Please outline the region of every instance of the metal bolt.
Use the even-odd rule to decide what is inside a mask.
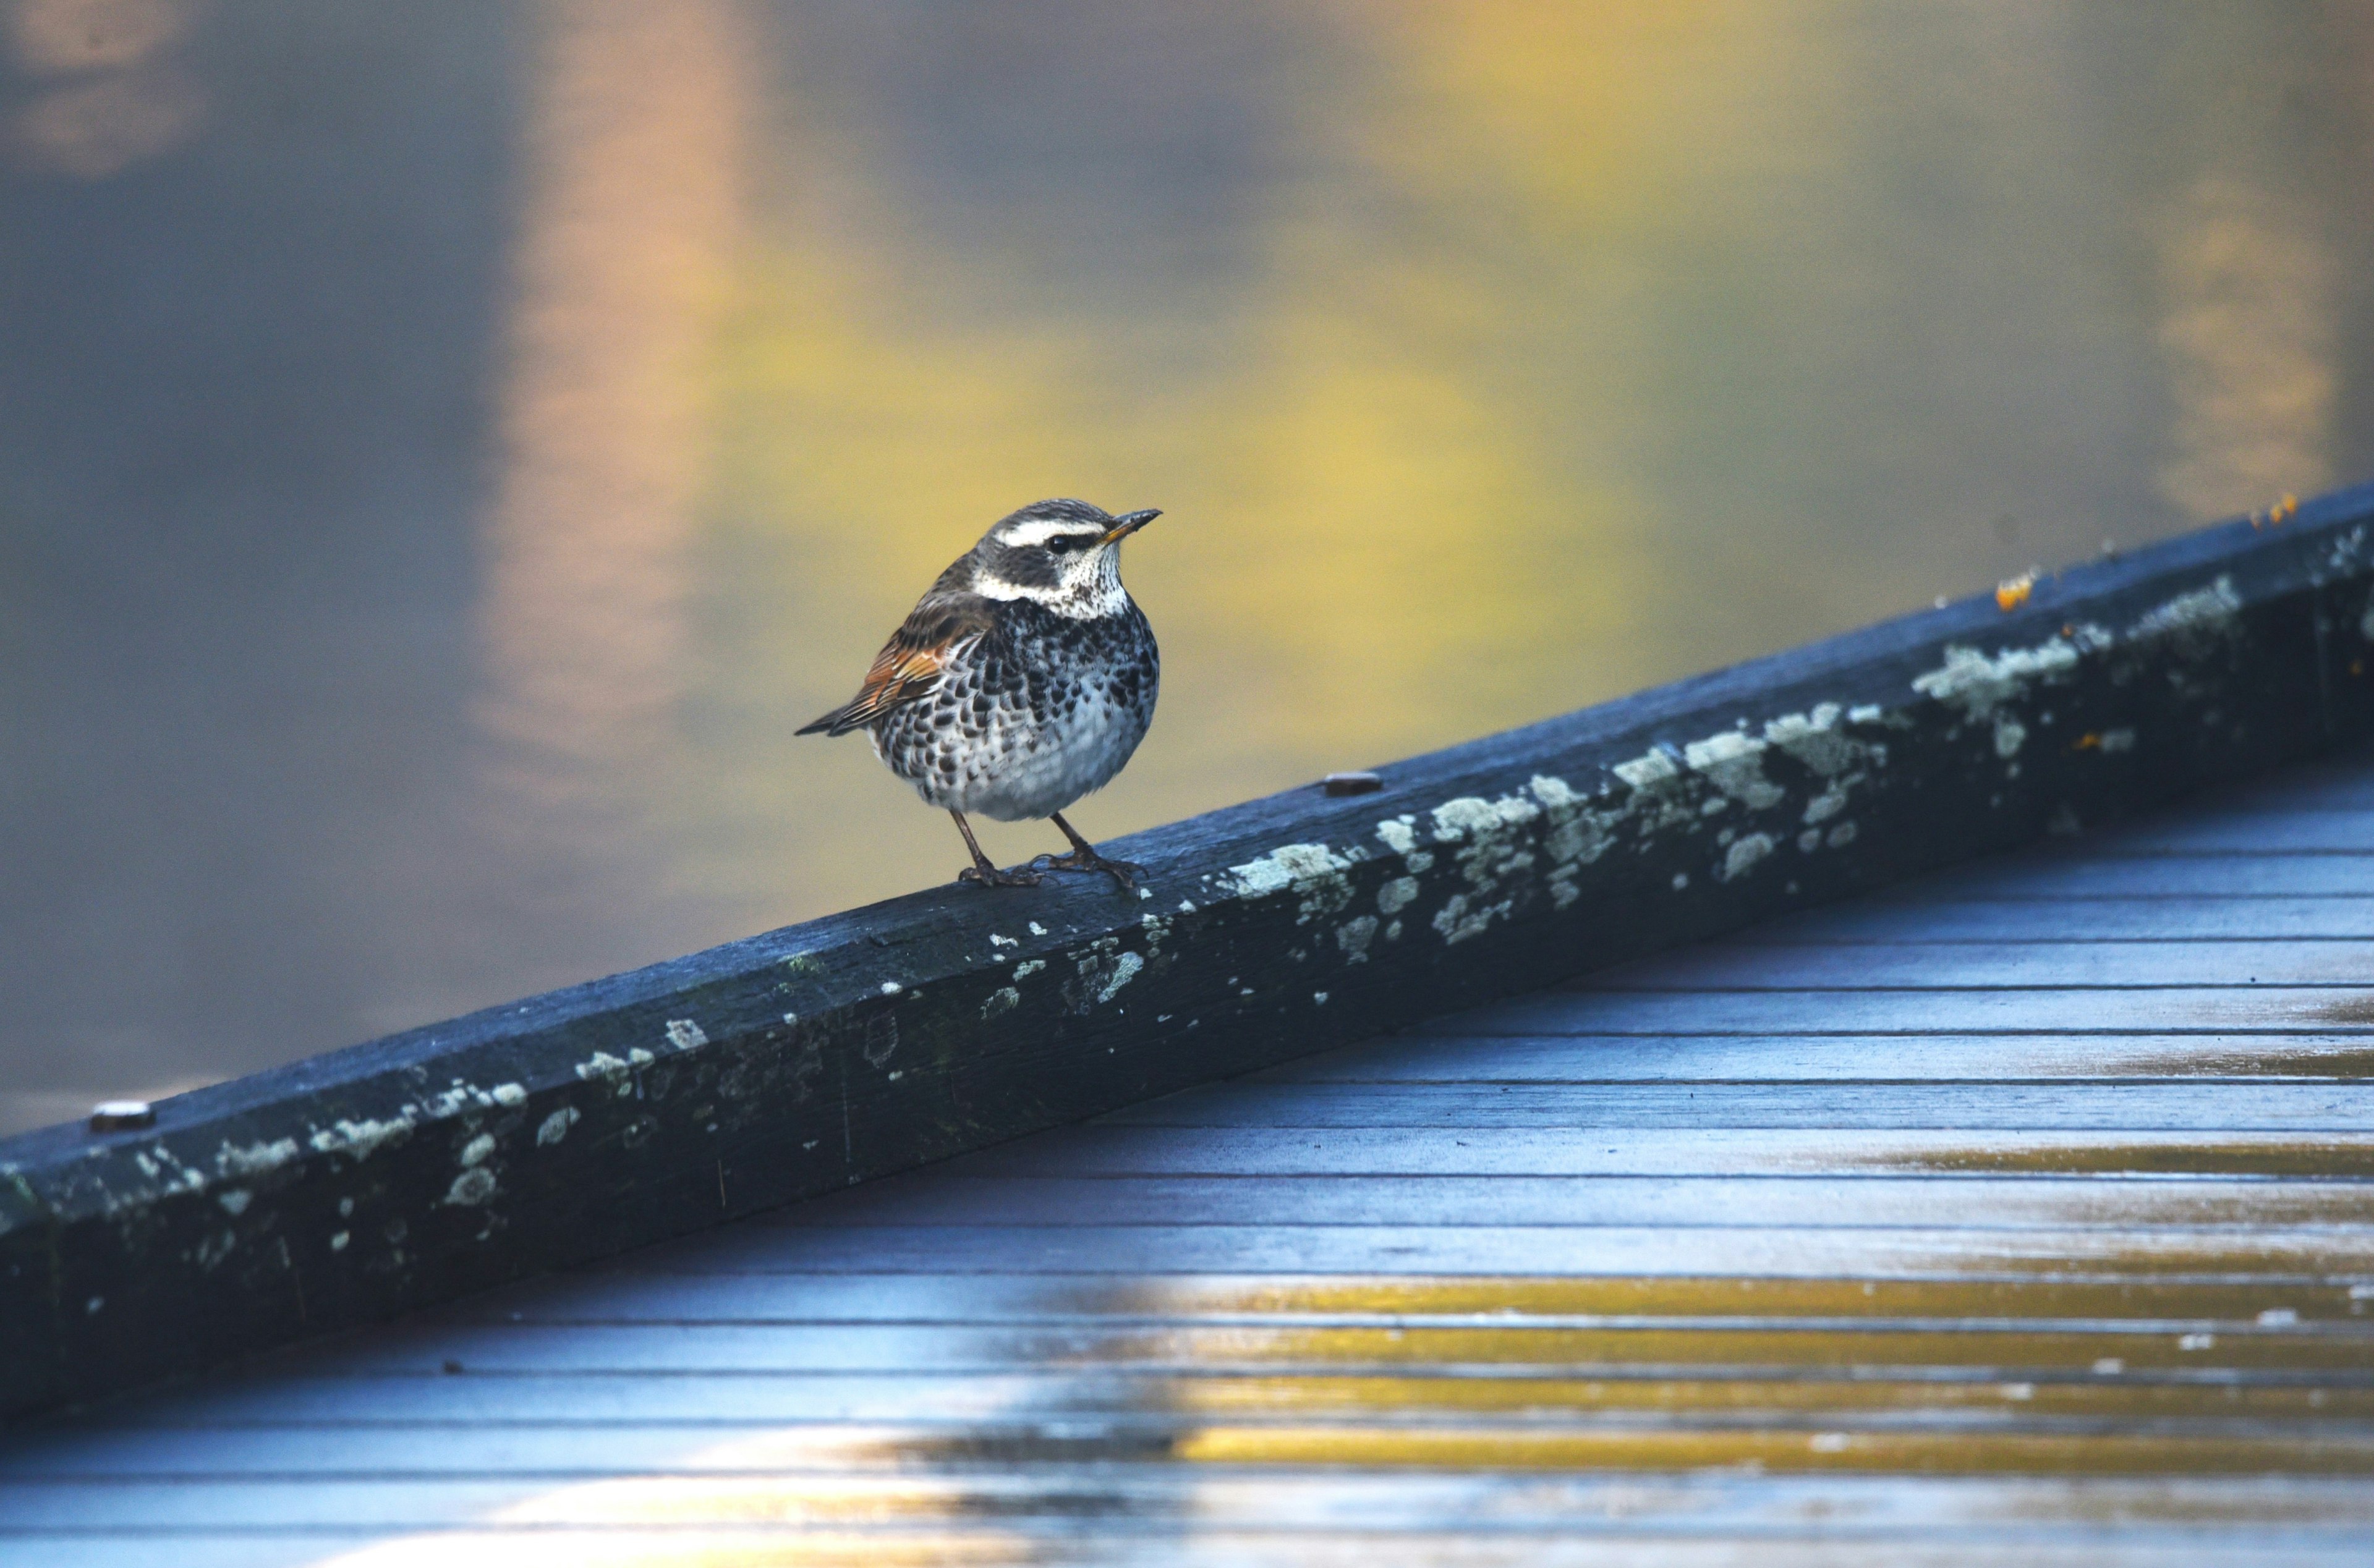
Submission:
[[[1322,781],[1322,791],[1329,797],[1356,796],[1378,791],[1384,788],[1380,776],[1373,772],[1361,771],[1330,773]]]
[[[154,1127],[156,1119],[154,1109],[148,1102],[138,1100],[112,1100],[96,1105],[88,1117],[88,1129],[94,1132],[109,1132],[145,1129]]]

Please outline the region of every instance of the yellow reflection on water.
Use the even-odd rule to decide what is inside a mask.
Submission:
[[[2091,49],[2243,50],[2268,82],[2323,88],[2317,62],[2267,18],[2160,24],[1979,6],[1904,15],[1813,5],[1237,4],[1118,22],[1095,43],[1027,26],[997,46],[1096,78],[1186,79],[1182,99],[1120,98],[1086,92],[1060,68],[954,82],[958,112],[1000,135],[1015,93],[1075,152],[1110,133],[1115,164],[1239,132],[1256,150],[1183,225],[1138,230],[1129,208],[1051,196],[1031,140],[974,155],[907,78],[946,64],[928,37],[877,24],[894,68],[845,86],[848,16],[708,0],[641,43],[629,8],[553,0],[535,120],[486,620],[493,651],[486,710],[512,749],[546,757],[555,791],[617,790],[631,805],[613,835],[649,837],[712,938],[947,879],[956,839],[852,743],[793,742],[791,730],[848,695],[876,648],[934,575],[1005,509],[1046,495],[1166,509],[1127,564],[1167,649],[1163,708],[1140,759],[1079,818],[1099,837],[1527,720],[1994,580],[2036,555],[2058,559],[2330,477],[2343,301],[2325,217],[2282,179],[2286,127],[2230,115],[2151,193],[2145,223],[2100,201],[2102,172],[2068,151],[2105,135],[2070,76]],[[2067,389],[2142,369],[2164,380],[2165,429],[2139,431],[2138,399],[2055,404]],[[1266,39],[1263,75],[1218,83],[1203,49],[1239,34]],[[990,847],[1011,858],[1049,847],[1043,831],[1007,829]],[[2136,461],[2114,485],[2087,441]]]
[[[489,524],[482,614],[489,666],[483,716],[511,744],[524,781],[549,796],[639,763],[655,747],[686,681],[682,647],[697,498],[709,459],[705,351],[730,280],[738,226],[747,37],[733,0],[689,0],[659,8],[620,0],[550,0],[539,8],[541,64],[523,147],[526,176],[500,419],[505,459]]]

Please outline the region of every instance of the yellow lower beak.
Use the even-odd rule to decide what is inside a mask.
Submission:
[[[1099,541],[1100,544],[1108,544],[1132,534],[1160,515],[1159,509],[1149,509],[1122,515],[1115,520],[1114,526],[1105,533]]]

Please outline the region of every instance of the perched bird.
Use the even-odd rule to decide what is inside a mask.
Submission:
[[[949,810],[972,855],[958,879],[990,886],[1035,885],[1046,868],[1104,872],[1129,891],[1145,868],[1104,858],[1063,818],[1062,809],[1110,781],[1128,761],[1149,727],[1158,691],[1160,657],[1150,626],[1120,580],[1120,543],[1161,514],[1150,509],[1114,517],[1081,500],[1050,499],[1023,508],[999,521],[944,572],[879,652],[855,698],[795,731],[836,736],[866,728],[876,755],[931,804]],[[1026,869],[1001,871],[981,851],[966,816],[973,811],[1000,821],[1049,817],[1074,847],[1067,855],[1041,854]]]

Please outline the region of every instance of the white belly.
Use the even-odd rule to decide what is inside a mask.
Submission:
[[[993,713],[978,734],[948,737],[936,750],[954,765],[952,773],[934,766],[910,768],[893,765],[931,805],[1005,821],[1045,818],[1108,783],[1124,766],[1146,734],[1151,712],[1122,708],[1092,696],[1072,712],[1039,725],[1024,711]],[[885,748],[876,735],[877,755]]]

